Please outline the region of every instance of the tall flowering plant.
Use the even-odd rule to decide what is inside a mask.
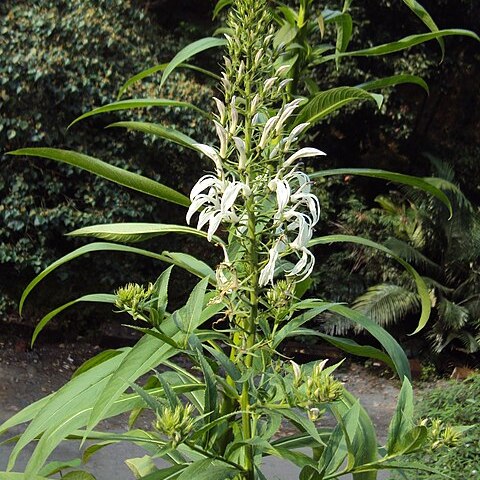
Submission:
[[[46,462],[57,445],[68,438],[99,442],[87,448],[84,459],[106,445],[128,440],[145,449],[146,456],[126,460],[134,477],[151,480],[171,479],[248,480],[267,478],[262,468],[268,456],[294,463],[302,480],[333,479],[348,473],[361,480],[374,479],[380,469],[429,469],[417,463],[405,461],[402,457],[432,445],[437,446],[457,441],[456,433],[437,424],[433,434],[427,421],[415,425],[412,410],[412,394],[406,357],[395,339],[367,318],[344,305],[303,297],[315,262],[313,246],[339,241],[355,241],[395,256],[382,246],[361,238],[341,236],[314,237],[321,206],[312,189],[312,180],[302,169],[302,159],[326,155],[319,149],[301,145],[310,124],[301,98],[290,99],[288,91],[290,65],[284,63],[282,44],[278,45],[266,0],[236,0],[229,14],[224,67],[214,113],[203,112],[218,134],[216,145],[205,145],[167,127],[122,121],[122,126],[158,134],[207,156],[210,168],[191,190],[189,198],[147,178],[113,167],[86,155],[54,149],[23,149],[12,153],[45,157],[70,163],[137,190],[187,207],[186,226],[166,224],[129,224],[99,225],[78,230],[72,234],[107,240],[83,246],[54,263],[28,285],[20,305],[40,280],[65,262],[89,252],[120,251],[147,256],[171,265],[148,287],[130,283],[113,294],[91,294],[67,303],[41,320],[33,339],[56,313],[78,302],[101,301],[131,315],[134,327],[145,334],[135,346],[101,354],[80,367],[71,381],[57,392],[24,409],[0,426],[3,432],[26,421],[28,425],[13,447],[6,473],[0,473],[0,478],[46,478],[73,465]],[[361,405],[333,375],[338,365],[329,365],[325,359],[300,366],[279,353],[280,344],[290,336],[316,335],[351,353],[378,358],[393,367],[404,382],[386,445],[380,449],[372,422]],[[172,232],[195,235],[220,247],[223,259],[215,268],[182,252],[152,252],[125,244]],[[382,349],[322,334],[308,328],[308,321],[329,309],[363,325],[376,339]],[[185,269],[201,278],[183,307],[175,311],[168,310],[168,285],[173,266]],[[421,187],[445,201],[443,194],[425,180],[370,169],[366,173]],[[185,102],[160,99],[120,101],[95,112],[150,105],[173,105],[195,108]],[[122,433],[103,432],[96,429],[103,419],[131,411],[129,429]],[[414,277],[422,300],[423,312],[419,328],[427,321],[430,305],[424,282],[411,266],[396,257]],[[13,473],[18,454],[32,441],[38,442],[23,473]],[[136,427],[136,419],[147,408],[154,416],[150,430]],[[337,421],[333,428],[321,425],[327,412]],[[174,361],[180,355],[187,358],[192,370]],[[296,433],[281,433],[285,422],[295,427]],[[212,328],[202,327],[210,320]]]

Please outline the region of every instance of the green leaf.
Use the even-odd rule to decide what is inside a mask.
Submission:
[[[346,13],[342,13],[342,15],[338,16],[335,21],[337,26],[337,30],[336,51],[340,53],[341,52],[345,52],[350,42],[352,34],[353,26],[352,18],[350,14]]]
[[[221,11],[222,10],[233,3],[233,0],[218,0],[215,6],[213,13],[213,19],[215,19]]]
[[[204,408],[204,414],[208,414],[205,418],[205,425],[215,420],[218,416],[217,403],[218,405],[218,398],[216,385],[217,385],[215,374],[205,358],[204,357],[202,352],[198,351],[197,354],[198,360],[200,364],[204,378],[205,385]]]
[[[144,70],[135,75],[125,82],[125,84],[121,87],[117,96],[119,100],[122,96],[130,86],[142,80],[147,77],[152,75],[158,72],[163,71],[168,67],[169,63],[164,63]],[[200,67],[186,63],[182,63],[177,66],[177,68],[185,68],[202,73],[218,81],[222,78],[210,71]]]
[[[309,100],[307,104],[301,108],[295,122],[295,125],[306,122],[308,122],[312,125],[316,123],[333,112],[353,102],[367,100],[375,102],[380,109],[383,100],[383,96],[377,94],[373,94],[359,88],[351,87],[337,87],[319,93]]]
[[[172,59],[164,70],[160,84],[161,88],[168,77],[173,71],[176,68],[186,60],[191,57],[199,53],[212,48],[225,46],[227,43],[225,39],[223,39],[212,37],[207,37],[196,41],[188,45],[184,48]]]
[[[185,470],[183,470],[177,480],[224,480],[231,479],[239,473],[239,470],[232,466],[215,459],[205,458],[189,465]]]
[[[446,205],[451,215],[453,215],[451,203],[447,196],[434,183],[435,178],[419,178],[414,176],[406,175],[388,171],[376,169],[352,168],[351,169],[344,168],[340,169],[325,170],[316,172],[310,175],[311,178],[321,178],[334,175],[356,175],[382,179],[418,188],[429,193],[439,199],[442,203]]]
[[[433,32],[438,32],[439,28],[438,27],[433,19],[423,6],[415,0],[402,0],[429,29]],[[437,41],[439,44],[442,54],[442,62],[445,54],[445,44],[443,38],[438,38]]]
[[[187,337],[191,335],[199,324],[206,297],[206,290],[208,283],[208,277],[203,279],[195,286],[190,295],[185,306],[178,311],[181,322],[181,330],[185,333]]]
[[[398,453],[402,450],[403,436],[414,426],[413,413],[414,406],[413,403],[413,390],[411,384],[406,377],[404,378],[401,390],[399,395],[395,413],[390,423],[386,448],[389,455]]]
[[[142,457],[134,458],[125,460],[125,463],[132,472],[136,479],[140,479],[149,474],[157,471],[158,470],[150,455],[146,455]]]
[[[168,467],[157,472],[152,473],[142,478],[142,480],[170,480],[177,479],[180,473],[188,467],[185,465],[173,465],[175,466]],[[192,480],[194,479],[189,479]]]
[[[40,475],[50,476],[55,474],[65,469],[70,468],[76,468],[81,466],[82,462],[81,458],[77,458],[72,460],[66,461],[53,461],[46,465],[44,467],[40,472]]]
[[[362,57],[386,55],[404,50],[431,40],[437,40],[443,37],[450,36],[465,36],[480,41],[480,37],[475,33],[471,31],[462,29],[446,29],[431,33],[417,34],[405,37],[397,41],[392,42],[360,50],[339,53],[339,57],[354,57],[358,56]],[[335,55],[329,55],[322,58],[322,63],[328,61],[336,59]]]
[[[358,420],[358,428],[356,434],[351,442],[351,446],[355,461],[359,464],[369,463],[375,461],[378,457],[378,449],[377,444],[376,431],[371,419],[363,407],[359,405],[360,410]],[[345,415],[348,410],[358,401],[353,395],[345,389],[340,400],[336,405],[335,414]],[[353,475],[354,480],[376,480],[376,474],[373,472],[359,473]]]
[[[209,281],[212,285],[216,285],[216,278],[215,273],[211,267],[204,262],[188,254],[183,253],[179,252],[170,252],[164,251],[161,256],[171,263],[178,266],[200,278],[208,277]]]
[[[19,311],[22,313],[24,302],[30,293],[38,283],[57,268],[70,261],[85,254],[90,253],[104,251],[113,251],[131,253],[142,255],[169,263],[173,263],[171,258],[152,252],[134,247],[110,243],[99,242],[83,246],[71,252],[57,260],[50,265],[39,274],[28,284],[23,293],[20,302]]]
[[[331,235],[314,239],[309,242],[310,246],[322,244],[341,242],[353,243],[365,246],[384,252],[393,258],[404,267],[414,280],[417,287],[417,291],[421,302],[421,314],[418,325],[413,334],[417,333],[424,328],[429,318],[431,310],[431,302],[429,292],[423,279],[411,265],[385,246],[367,239],[360,237],[345,235]]]
[[[343,416],[339,418],[339,422],[333,431],[319,461],[319,465],[327,475],[337,472],[347,456],[348,450],[348,446],[354,438],[360,414],[360,405],[358,399],[347,411]]]
[[[309,434],[313,440],[317,442],[320,446],[325,446],[325,444],[320,435],[320,434],[315,425],[310,419],[298,413],[293,409],[282,409],[279,413],[283,416],[288,420],[301,431]]]
[[[93,237],[114,242],[131,243],[139,242],[170,233],[185,234],[207,238],[207,234],[204,232],[195,228],[171,224],[145,223],[119,223],[117,224],[103,224],[85,227],[73,231],[67,234],[73,236],[78,236]],[[224,243],[219,237],[213,236],[214,242],[222,244]]]
[[[21,155],[39,157],[45,158],[72,165],[93,173],[98,176],[140,192],[174,203],[181,205],[186,207],[190,205],[190,200],[182,194],[162,184],[143,176],[109,164],[98,159],[80,153],[64,150],[52,148],[24,148],[12,152],[8,152],[9,155]]]
[[[57,308],[50,312],[42,318],[36,326],[32,336],[31,343],[32,347],[36,339],[39,334],[43,329],[53,318],[64,310],[71,306],[81,302],[95,302],[115,304],[116,296],[111,294],[103,294],[99,293],[97,294],[91,294],[83,296],[67,303]]]
[[[116,356],[120,354],[121,350],[109,349],[104,351],[103,351],[91,358],[86,361],[80,366],[76,370],[71,377],[72,379],[86,372],[95,366],[99,365],[107,360]]]
[[[54,432],[57,428],[61,430],[68,421],[82,419],[78,412],[88,411],[88,405],[92,403],[107,381],[112,372],[119,366],[127,351],[125,351],[72,380],[51,396],[38,402],[42,407],[37,411],[32,420],[14,447],[10,456],[8,466],[9,471],[14,465],[17,457],[21,450],[28,444],[42,434],[41,438],[27,465],[26,474],[33,475],[37,473],[58,443],[65,437],[61,434],[55,439],[50,438],[50,444],[46,447],[47,437],[44,433],[48,431]],[[18,413],[15,421],[24,420]],[[1,426],[4,429],[7,423]],[[31,409],[32,405],[26,409]]]
[[[62,476],[62,480],[96,480],[94,476],[91,474],[87,472],[81,471],[72,471]]]
[[[123,121],[119,122],[113,123],[106,128],[113,128],[117,127],[126,128],[132,131],[138,131],[146,134],[150,134],[160,138],[168,140],[184,147],[192,149],[198,152],[199,150],[194,146],[200,142],[198,142],[190,137],[172,128],[161,126],[163,125],[145,122],[133,121]]]
[[[400,378],[406,377],[410,379],[410,368],[408,360],[403,350],[394,338],[385,330],[366,316],[358,312],[343,305],[337,305],[330,308],[330,310],[339,314],[357,323],[362,326],[373,336],[378,340],[390,357],[395,367],[396,372]]]
[[[150,107],[171,107],[191,109],[194,110],[204,116],[209,117],[209,114],[203,110],[188,102],[157,98],[145,98],[143,99],[131,99],[114,102],[94,109],[76,118],[67,128],[71,128],[73,125],[82,120],[89,117],[104,113]]]
[[[284,22],[283,26],[278,30],[274,38],[274,47],[277,48],[282,44],[287,45],[292,42],[295,38],[297,34],[297,30],[296,26],[291,24],[287,22]]]
[[[395,369],[392,361],[389,356],[382,351],[374,347],[367,345],[360,345],[352,339],[332,336],[312,329],[299,329],[294,331],[292,335],[305,336],[316,336],[321,338],[336,347],[344,351],[353,355],[364,357],[372,359],[377,359],[383,362],[391,368]]]
[[[26,480],[25,474],[23,473],[11,472],[0,472],[0,480]],[[35,476],[28,477],[28,480],[50,480],[46,477],[38,475],[33,475]]]
[[[421,77],[415,75],[401,74],[369,81],[355,86],[366,91],[381,89],[398,85],[403,84],[415,84],[421,87],[429,94],[429,88],[427,84]]]

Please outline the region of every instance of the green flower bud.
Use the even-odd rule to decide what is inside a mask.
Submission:
[[[150,298],[153,292],[154,285],[150,283],[147,289],[138,284],[130,283],[124,287],[120,288],[115,292],[117,297],[115,303],[115,305],[123,311],[127,312],[135,319],[140,317],[145,304]]]
[[[192,415],[194,407],[190,404],[185,406],[179,405],[173,409],[169,407],[165,407],[161,413],[157,417],[155,428],[162,433],[171,439],[174,446],[178,445],[184,441],[193,428],[194,422]]]

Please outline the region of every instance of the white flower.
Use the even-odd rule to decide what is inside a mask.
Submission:
[[[226,158],[227,153],[228,133],[224,127],[218,122],[214,120],[216,131],[220,141],[220,151],[219,153],[221,158]]]
[[[187,223],[189,224],[194,213],[203,207],[200,213],[197,225],[197,229],[202,229],[204,225],[208,223],[207,236],[209,242],[222,222],[237,223],[239,218],[235,211],[235,202],[241,191],[246,197],[251,193],[249,187],[242,182],[216,178],[214,175],[204,175],[191,190],[190,197],[192,202],[188,210],[186,217]]]
[[[239,169],[240,171],[245,170],[247,160],[246,157],[246,146],[244,140],[238,137],[233,137],[234,142],[236,146],[239,156]]]
[[[304,246],[300,251],[302,252],[302,256],[298,263],[289,271],[285,271],[287,276],[301,277],[294,280],[299,283],[309,276],[310,276],[313,270],[315,262],[315,258],[313,254]]]
[[[294,112],[302,101],[302,99],[296,99],[291,102],[285,105],[283,108],[278,121],[275,128],[275,133],[279,136],[286,121]]]
[[[196,143],[197,144],[193,144],[193,148],[194,147],[213,161],[215,165],[217,171],[217,175],[222,178],[224,174],[223,169],[222,160],[218,151],[212,147],[208,145]]]
[[[265,267],[261,270],[259,278],[259,285],[264,286],[269,283],[273,283],[274,276],[276,264],[279,257],[280,253],[284,252],[285,248],[282,238],[278,238],[272,248],[269,251],[269,259]]]
[[[291,165],[297,160],[301,158],[311,157],[325,155],[327,154],[318,149],[309,147],[307,147],[299,150],[293,154],[283,163],[282,168],[283,168],[287,167]]]
[[[279,118],[277,115],[268,119],[265,124],[262,134],[261,139],[259,143],[259,148],[264,149],[269,139],[270,135],[271,132]]]
[[[224,123],[225,120],[226,110],[225,104],[217,98],[215,97],[213,97],[214,102],[215,101],[219,114],[220,122],[223,123]]]

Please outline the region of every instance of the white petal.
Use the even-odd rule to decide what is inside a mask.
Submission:
[[[269,282],[273,283],[273,279],[275,270],[275,265],[278,258],[277,244],[269,250],[269,259],[267,265],[261,270],[259,278],[259,285],[264,286]]]
[[[246,155],[245,148],[246,148],[244,140],[238,137],[233,137],[234,142],[236,146],[239,156],[239,168],[240,170],[244,170],[246,165]]]
[[[228,134],[226,130],[221,124],[214,120],[216,131],[220,141],[220,157],[225,158],[227,153],[227,148]]]
[[[234,203],[239,193],[244,187],[243,183],[239,182],[229,183],[222,197],[221,204],[221,211],[226,212],[230,210]]]
[[[224,103],[217,98],[216,97],[212,97],[215,102],[219,113],[220,121],[223,123],[225,120],[226,108]]]
[[[190,199],[193,201],[195,197],[196,197],[202,192],[206,189],[213,186],[219,186],[220,182],[218,178],[214,176],[209,174],[201,177],[193,187],[190,193]]]
[[[282,180],[277,182],[276,191],[277,203],[279,212],[283,212],[290,200],[290,194],[291,192],[289,183],[283,180]]]
[[[193,144],[194,147],[212,160],[213,160],[218,171],[223,171],[222,161],[220,157],[218,152],[212,147],[208,145],[202,144]]]
[[[209,227],[207,233],[207,238],[210,242],[218,227],[219,227],[222,220],[222,216],[221,212],[217,212],[210,217],[209,223]]]
[[[262,149],[265,148],[267,142],[271,131],[274,126],[278,120],[279,116],[275,116],[270,118],[269,118],[265,124],[264,129],[262,133],[261,139],[259,143],[259,147]]]
[[[291,165],[292,163],[301,158],[311,157],[323,155],[327,155],[324,152],[319,150],[319,149],[308,147],[299,150],[292,155],[284,162],[283,167],[286,167]]]

